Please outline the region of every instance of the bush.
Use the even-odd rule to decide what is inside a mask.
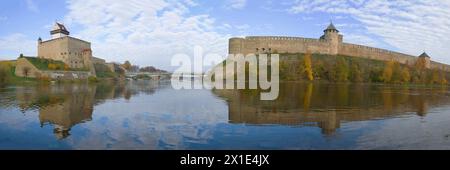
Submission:
[[[11,77],[11,71],[12,67],[9,63],[3,62],[5,63],[0,63],[0,85],[4,85],[8,83],[8,82]]]
[[[98,82],[98,79],[97,78],[93,76],[89,76],[88,79],[89,82]]]

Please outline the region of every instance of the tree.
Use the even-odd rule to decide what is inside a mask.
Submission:
[[[384,81],[382,82],[389,83],[390,83],[392,79],[393,70],[394,68],[394,64],[395,64],[393,60],[390,61],[386,62],[386,63],[385,67],[383,71],[382,78],[380,78]]]
[[[354,61],[353,61],[351,65],[350,77],[353,82],[362,82],[364,81],[363,76],[362,70],[360,68],[359,63],[358,63]]]
[[[122,67],[128,71],[130,71],[132,67],[131,63],[129,61],[125,61],[123,65],[122,63]]]
[[[3,64],[0,68],[0,85],[5,84],[6,84],[7,80],[8,80],[8,75],[9,77],[7,67],[4,67]]]
[[[444,68],[440,69],[440,74],[441,78],[440,83],[443,85],[449,84],[448,83],[446,76],[446,73],[448,73],[444,71]]]
[[[404,67],[401,72],[401,79],[403,83],[409,83],[411,79],[410,73],[408,68],[406,67]]]
[[[49,63],[47,67],[48,67],[49,70],[56,70],[57,68],[56,64],[50,63]]]
[[[25,77],[28,77],[29,73],[31,69],[28,67],[24,67],[22,70]]]
[[[139,66],[137,65],[132,65],[131,69],[128,71],[134,72],[138,72],[139,70]]]
[[[344,82],[348,81],[349,73],[349,68],[348,63],[344,57],[338,57],[335,69],[336,69],[336,81],[343,82]]]
[[[312,67],[311,54],[310,52],[307,52],[304,57],[304,66],[305,72],[304,72],[306,75],[307,79],[311,81],[314,80]]]

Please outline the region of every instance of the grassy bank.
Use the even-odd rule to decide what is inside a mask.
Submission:
[[[51,79],[42,79],[28,78],[15,76],[15,69],[16,63],[15,59],[10,61],[0,61],[0,86],[12,85],[16,85],[21,84],[19,85],[28,84],[46,84],[51,83]],[[105,76],[100,78],[91,77],[90,76],[88,80],[57,80],[53,82],[58,83],[87,83],[87,82],[91,83],[95,83],[103,81],[111,81],[114,77]],[[45,64],[40,63],[41,67],[48,65],[48,63],[43,63]],[[62,63],[61,66],[63,66]]]
[[[29,78],[19,77],[15,76],[15,66],[16,62],[12,60],[10,61],[0,61],[0,85],[17,84],[30,84],[37,83],[35,79]]]

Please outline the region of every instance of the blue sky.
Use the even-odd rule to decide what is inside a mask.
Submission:
[[[73,36],[92,42],[94,55],[110,61],[122,62],[127,60],[140,65],[151,65],[170,70],[170,59],[174,54],[181,53],[192,55],[194,46],[198,45],[203,47],[205,52],[226,54],[228,38],[236,36],[257,35],[279,35],[318,38],[331,19],[345,37],[343,41],[389,49],[417,56],[424,51],[430,54],[433,60],[450,64],[450,49],[447,44],[450,44],[450,1],[446,0],[275,0],[133,0],[126,1],[118,0],[68,0],[64,1],[46,0],[2,0],[0,4],[0,59],[14,59],[21,53],[32,56],[36,55],[36,41],[38,37],[49,39],[49,29],[56,20],[65,24]]]

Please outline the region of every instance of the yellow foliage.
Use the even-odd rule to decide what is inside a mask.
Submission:
[[[309,52],[305,54],[304,59],[305,72],[306,76],[308,79],[308,80],[312,81],[314,79],[313,74],[312,65],[311,52],[310,54]]]
[[[391,82],[393,72],[394,64],[395,66],[395,61],[392,60],[387,62],[383,72],[382,79],[385,83]]]
[[[402,70],[401,75],[402,81],[403,83],[407,83],[410,82],[411,78],[409,70],[407,67],[404,67]]]
[[[52,63],[49,63],[48,65],[48,69],[51,70],[56,70],[57,69],[57,65]]]
[[[416,64],[416,68],[421,69],[426,69],[426,59],[422,57],[421,57],[417,59]]]

